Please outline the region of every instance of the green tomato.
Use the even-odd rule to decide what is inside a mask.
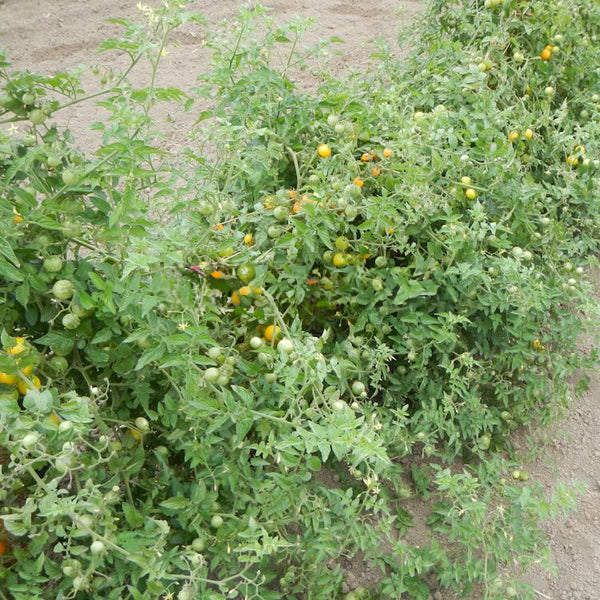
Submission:
[[[277,346],[277,350],[282,353],[285,354],[290,354],[292,353],[294,349],[294,345],[292,341],[287,338],[283,338],[278,342]]]
[[[52,293],[56,299],[61,300],[66,300],[72,297],[74,293],[74,287],[72,282],[66,279],[62,279],[55,282],[52,288]]]
[[[352,392],[354,395],[359,396],[363,394],[366,390],[365,386],[362,382],[358,381],[354,381],[352,384],[351,388]]]
[[[192,542],[191,546],[194,551],[198,552],[202,552],[206,547],[206,542],[205,538],[197,537]]]
[[[267,233],[268,237],[272,239],[276,239],[280,237],[282,233],[282,228],[275,225],[272,225],[268,228]]]
[[[279,206],[275,208],[273,212],[273,216],[278,220],[283,221],[287,220],[289,216],[289,213],[286,207],[282,206]]]
[[[24,93],[21,99],[23,104],[27,106],[29,105],[33,105],[35,102],[35,96],[33,93],[27,92],[25,93]]]
[[[76,184],[79,178],[77,174],[73,170],[69,169],[64,169],[61,176],[64,184],[68,186],[72,186],[72,185]]]
[[[69,238],[70,239],[78,237],[82,232],[82,227],[79,223],[72,221],[64,221],[61,230],[65,238]]]
[[[62,324],[65,328],[70,330],[75,329],[81,324],[80,318],[76,314],[68,313],[62,317]]]
[[[256,336],[255,336],[250,339],[250,345],[253,349],[257,349],[261,347],[263,345],[263,341],[260,337]]]
[[[46,162],[47,166],[53,168],[58,167],[62,162],[62,161],[61,157],[57,155],[52,154],[47,157]]]
[[[51,370],[56,373],[61,374],[65,372],[68,369],[69,365],[68,361],[62,356],[54,356],[49,360],[48,364]]]
[[[137,417],[134,422],[136,428],[142,433],[146,433],[150,431],[150,427],[149,423],[147,419],[143,417]]]
[[[44,270],[50,273],[57,273],[62,269],[63,265],[63,261],[61,257],[56,255],[52,255],[44,258],[43,265]]]
[[[335,245],[338,250],[343,251],[347,249],[350,245],[350,242],[347,237],[343,236],[338,236],[335,241]]]
[[[219,515],[213,515],[210,522],[212,527],[216,529],[220,528],[223,524],[224,523],[223,518]]]
[[[248,282],[254,279],[255,275],[255,268],[250,264],[246,263],[246,264],[241,265],[237,268],[236,272],[238,277],[241,281]]]
[[[46,120],[47,116],[42,110],[38,109],[31,110],[28,115],[28,118],[31,123],[35,125],[40,125]]]
[[[215,367],[209,367],[204,373],[204,378],[208,383],[212,383],[212,384],[216,383],[219,379],[220,375],[220,370]]]

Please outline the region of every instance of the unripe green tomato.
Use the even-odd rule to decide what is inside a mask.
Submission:
[[[330,114],[327,118],[327,123],[330,127],[334,127],[338,124],[339,120],[339,116],[335,114]]]
[[[59,473],[64,475],[66,473],[70,470],[71,466],[70,461],[65,458],[58,457],[54,462],[54,467]]]
[[[261,347],[263,345],[263,341],[260,337],[256,336],[255,336],[250,339],[250,345],[253,349],[257,349]]]
[[[335,400],[332,405],[332,409],[336,412],[342,412],[347,406],[346,402],[342,400]]]
[[[351,206],[346,207],[345,212],[346,217],[350,220],[351,220],[355,219],[358,213],[358,212],[357,208],[353,205],[349,205]]]
[[[72,170],[67,168],[63,170],[61,177],[64,184],[68,186],[74,185],[78,181],[78,177],[76,173]]]
[[[103,542],[99,540],[95,540],[90,546],[90,552],[97,555],[103,553],[105,549],[105,546]]]
[[[322,258],[323,262],[326,264],[331,264],[333,260],[333,252],[329,250],[328,250],[323,253]]]
[[[384,281],[380,278],[376,278],[372,280],[371,284],[374,290],[377,291],[382,291],[384,286]]]
[[[266,373],[264,376],[265,381],[268,383],[274,383],[277,379],[277,377],[275,373]]]
[[[206,547],[206,542],[205,538],[197,537],[192,542],[191,546],[194,551],[198,552],[202,552]]]
[[[375,265],[380,268],[381,268],[385,267],[387,263],[387,259],[383,256],[377,256],[375,260]]]
[[[250,264],[246,263],[237,267],[236,273],[239,279],[247,283],[254,279],[255,275],[255,268]]]
[[[141,433],[145,433],[149,432],[150,428],[150,427],[149,423],[147,419],[143,417],[137,417],[134,422],[135,426]]]
[[[226,386],[230,383],[230,378],[227,374],[223,373],[222,373],[217,380],[217,385],[222,386]]]
[[[479,437],[479,445],[481,449],[485,450],[489,449],[491,442],[489,435],[485,434]]]
[[[64,279],[56,281],[54,284],[51,291],[55,298],[59,300],[66,300],[72,297],[74,293],[74,287],[72,282],[68,280]]]
[[[212,527],[216,529],[220,528],[223,524],[223,518],[219,515],[213,515],[210,523]]]
[[[282,233],[282,231],[281,227],[274,225],[272,225],[268,228],[267,233],[268,237],[272,239],[275,239],[280,237]]]
[[[35,431],[24,436],[21,443],[25,449],[30,450],[34,448],[38,444],[39,436]]]
[[[282,206],[278,206],[274,209],[273,214],[273,216],[278,220],[283,221],[288,219],[289,215],[288,209],[286,207]]]
[[[260,352],[257,356],[258,361],[263,364],[269,363],[271,361],[271,357],[268,353]]]
[[[51,256],[44,257],[43,266],[44,270],[50,273],[57,273],[62,269],[63,265],[63,261],[61,257],[56,255]]]
[[[21,99],[22,103],[27,106],[31,105],[35,103],[35,96],[34,94],[30,92],[25,92],[27,93],[24,93]]]
[[[68,313],[63,316],[62,320],[62,324],[65,329],[73,330],[77,328],[81,323],[80,319],[76,314]]]
[[[354,381],[351,386],[352,393],[357,396],[359,396],[363,394],[366,390],[364,383],[363,383],[359,381]]]
[[[0,95],[0,107],[5,108],[11,104],[13,103],[14,99],[11,95],[5,92],[1,92]]]
[[[61,230],[64,236],[69,239],[77,237],[81,234],[82,230],[82,226],[78,223],[73,221],[64,221]]]
[[[73,587],[75,590],[79,590],[83,589],[86,585],[86,579],[82,576],[76,576],[73,580]]]
[[[47,116],[42,110],[38,109],[31,110],[28,115],[28,118],[31,123],[35,125],[40,125],[46,120]]]
[[[56,373],[61,374],[65,372],[68,368],[69,364],[67,360],[62,356],[54,356],[49,360],[48,364],[51,370]]]
[[[73,428],[73,423],[70,421],[66,420],[59,422],[58,429],[59,433],[65,433],[69,431]]]
[[[209,367],[204,373],[204,379],[209,383],[217,383],[218,380],[220,376],[220,370],[214,367]]]
[[[67,577],[73,577],[76,573],[77,571],[75,567],[70,565],[65,565],[62,569],[63,574]]]
[[[290,339],[286,338],[283,338],[278,342],[277,346],[277,350],[282,353],[285,354],[291,354],[291,351],[292,353],[294,349],[294,345],[293,343]]]
[[[350,245],[350,242],[347,237],[343,236],[338,236],[335,241],[335,245],[338,250],[343,251],[347,249]]]
[[[47,166],[51,168],[55,168],[59,166],[62,162],[62,160],[60,156],[53,154],[49,154],[46,160],[46,162]]]
[[[222,351],[220,347],[216,346],[210,348],[207,353],[208,357],[215,361],[219,359],[222,355]]]
[[[214,210],[213,206],[208,202],[201,202],[198,208],[198,212],[203,215],[205,216],[209,216],[213,214]]]
[[[27,147],[31,147],[35,145],[37,141],[35,135],[31,134],[24,134],[26,135],[23,135],[21,142],[22,140],[23,145]]]

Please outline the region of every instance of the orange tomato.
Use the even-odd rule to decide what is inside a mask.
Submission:
[[[252,293],[252,288],[251,290],[250,286],[244,286],[238,290],[239,295],[241,296],[248,295]]]
[[[540,57],[542,60],[546,61],[550,60],[551,56],[551,50],[547,47],[541,52]]]
[[[309,285],[317,285],[319,282],[319,280],[313,279],[307,279],[306,284]]]
[[[381,171],[379,168],[373,168],[372,173],[372,174],[374,177],[378,177],[380,175]]]
[[[393,152],[391,148],[387,147],[383,150],[383,156],[386,158],[388,158],[392,156]]]
[[[370,154],[365,152],[366,153],[363,153],[361,157],[361,161],[366,162],[368,162],[372,160],[372,158]]]
[[[359,177],[355,177],[357,178],[354,178],[353,183],[360,188],[362,188],[364,184],[364,180]]]
[[[6,547],[6,542],[2,540],[0,540],[0,555],[4,555],[6,553],[7,545]]]
[[[223,273],[220,272],[216,270],[210,273],[210,275],[214,278],[218,279],[222,278],[223,274]]]

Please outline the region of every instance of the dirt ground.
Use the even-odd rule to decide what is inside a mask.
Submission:
[[[567,419],[552,431],[546,446],[535,461],[527,467],[532,479],[551,492],[558,481],[580,481],[587,486],[576,513],[569,518],[548,523],[547,528],[558,573],[557,579],[543,572],[532,572],[528,579],[542,600],[597,600],[600,596],[600,374],[593,372],[589,391],[575,403]],[[81,65],[102,64],[111,67],[123,66],[122,58],[111,53],[100,56],[94,52],[102,41],[119,34],[120,29],[106,20],[112,17],[137,17],[136,0],[0,0],[0,45],[6,48],[15,67],[47,72],[69,69]],[[361,3],[351,0],[263,0],[279,23],[298,15],[316,17],[317,21],[303,41],[306,46],[337,35],[346,43],[334,45],[340,56],[331,56],[331,68],[340,73],[349,65],[360,69],[368,65],[374,36],[381,36],[394,44],[398,25],[410,23],[423,7],[417,0],[379,0],[375,3]],[[198,26],[186,26],[177,36],[177,46],[170,47],[159,74],[159,85],[174,85],[183,89],[193,87],[197,75],[207,69],[208,53],[202,44],[204,29]],[[103,118],[102,111],[89,102],[61,115],[61,121],[70,127],[83,149],[93,151],[99,141],[99,135],[89,130],[90,123]],[[195,116],[175,113],[161,119],[165,127],[164,147],[175,150],[181,147]],[[197,0],[190,8],[203,14],[211,27],[232,16],[241,0]],[[354,572],[351,587],[370,583],[372,573]],[[97,89],[96,79],[88,69],[83,78],[89,92]],[[138,83],[143,86],[150,73],[140,70]],[[436,600],[449,600],[439,592],[435,594]],[[595,277],[600,290],[600,277],[596,272]]]

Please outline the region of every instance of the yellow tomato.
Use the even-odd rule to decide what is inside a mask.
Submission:
[[[477,192],[475,189],[471,188],[467,188],[465,191],[465,196],[470,200],[475,200],[477,197]]]
[[[524,134],[526,139],[530,140],[533,138],[534,134],[533,130],[532,130],[528,128],[525,132],[525,134]]]
[[[245,244],[249,246],[253,244],[253,235],[252,233],[248,233],[244,236],[243,240]]]
[[[278,326],[270,325],[265,328],[264,337],[264,338],[270,342],[271,342],[279,337],[281,333],[281,328]]]
[[[231,300],[232,304],[236,305],[236,306],[240,304],[241,300],[241,298],[238,292],[236,291],[235,290],[232,294]]]
[[[519,139],[519,133],[516,131],[514,131],[509,134],[508,138],[510,142],[514,142]]]
[[[18,379],[16,375],[12,375],[2,372],[0,372],[0,384],[11,385],[13,385],[17,383],[17,379]]]
[[[22,352],[26,349],[25,343],[25,339],[22,337],[16,337],[15,339],[16,343],[15,345],[7,350],[7,354],[14,355],[18,354]]]
[[[388,158],[392,156],[393,152],[391,148],[387,147],[383,150],[383,156],[386,158]]]
[[[250,286],[244,286],[238,290],[239,295],[241,296],[248,295],[252,293],[252,288],[251,290]]]
[[[346,257],[343,253],[339,252],[333,255],[333,264],[337,267],[342,267],[346,265],[347,261]]]
[[[325,158],[326,158],[330,157],[332,152],[331,149],[328,144],[323,143],[318,146],[317,151],[320,157]]]
[[[30,388],[23,380],[19,380],[17,384],[18,389],[21,394],[25,395]],[[31,380],[32,385],[33,384],[34,388],[39,389],[41,386],[41,381],[38,376],[34,376]]]

